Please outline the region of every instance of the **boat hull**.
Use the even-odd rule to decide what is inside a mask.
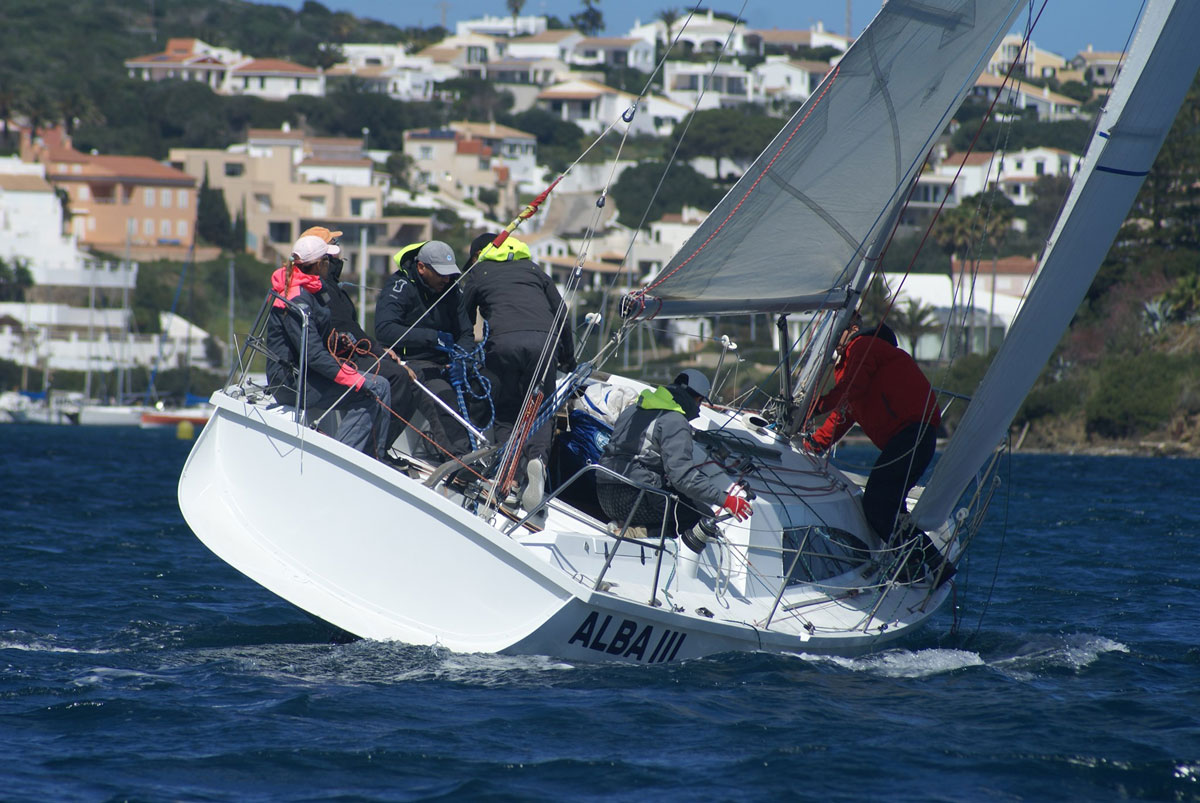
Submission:
[[[604,584],[594,581],[608,548],[602,535],[574,531],[507,534],[444,496],[386,465],[294,422],[282,408],[271,409],[216,394],[216,412],[198,438],[180,479],[179,496],[182,514],[201,541],[220,558],[262,586],[322,620],[360,637],[439,646],[462,652],[550,655],[570,660],[665,663],[730,651],[808,652],[853,655],[869,651],[915,631],[945,600],[947,592],[886,585],[867,592],[823,592],[810,586],[790,587],[778,604],[748,595],[714,596],[702,581],[680,585],[678,556],[669,542],[660,572],[627,543]],[[840,579],[852,586],[872,586],[866,575]],[[796,628],[794,618],[802,614],[809,629]],[[662,590],[676,594],[667,605]]]

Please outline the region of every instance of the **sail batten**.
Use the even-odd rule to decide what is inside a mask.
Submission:
[[[819,298],[851,283],[875,240],[888,234],[886,224],[920,172],[933,141],[942,132],[1027,0],[890,0],[816,90],[643,292],[654,297],[660,315],[683,314],[678,302],[686,302],[687,314],[703,314],[750,303],[757,309],[783,313],[797,299]]]
[[[1147,0],[1137,33],[1090,146],[1051,237],[1030,292],[912,513],[919,527],[933,528],[945,520],[973,477],[1001,441],[1014,416],[1051,355],[1098,270],[1157,155],[1200,65],[1200,50],[1190,41],[1200,26],[1200,4],[1192,0]]]

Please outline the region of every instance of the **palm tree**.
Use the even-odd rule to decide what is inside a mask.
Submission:
[[[904,304],[894,309],[888,317],[889,324],[899,337],[903,337],[909,343],[909,351],[915,356],[918,342],[922,336],[937,331],[937,326],[934,308],[928,305],[922,304],[918,299],[908,298]]]
[[[517,30],[517,20],[523,7],[525,4],[525,0],[506,0],[506,6],[510,13],[513,19],[513,36],[516,36]]]
[[[677,8],[671,7],[662,9],[659,13],[658,18],[665,26],[665,48],[669,49],[673,42],[673,28],[675,24],[680,18],[680,12]]]

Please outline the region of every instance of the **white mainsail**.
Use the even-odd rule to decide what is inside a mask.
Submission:
[[[1200,64],[1200,50],[1193,41],[1200,28],[1200,3],[1195,0],[1148,0],[1134,41],[1048,245],[1031,291],[990,367],[912,514],[920,527],[929,529],[944,521],[974,475],[994,451],[1068,325],[1116,235],[1158,153]]]
[[[835,306],[846,300],[845,289],[873,241],[880,236],[920,170],[936,137],[942,132],[1027,0],[890,0],[827,77],[647,289],[647,314],[674,315],[731,312],[784,312]],[[636,299],[625,311],[636,316]]]

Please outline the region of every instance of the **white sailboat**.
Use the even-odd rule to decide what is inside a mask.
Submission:
[[[513,513],[492,505],[485,481],[444,481],[444,473],[415,459],[405,472],[355,451],[305,425],[293,409],[275,405],[263,389],[237,377],[211,398],[216,411],[193,448],[178,485],[181,510],[194,532],[218,556],[259,584],[314,615],[361,637],[440,645],[455,651],[553,655],[566,659],[664,663],[738,649],[854,655],[894,642],[924,624],[952,594],[953,582],[901,581],[897,569],[903,558],[885,548],[863,520],[861,481],[798,448],[793,412],[811,392],[839,328],[848,320],[927,152],[1024,6],[1024,1],[891,0],[814,94],[651,285],[625,299],[629,315],[812,312],[820,326],[783,380],[779,401],[761,412],[705,407],[697,424],[697,457],[737,464],[757,494],[754,517],[744,524],[724,523],[722,536],[696,555],[672,540],[636,537],[551,493],[543,527],[532,526],[538,510]],[[1200,63],[1190,33],[1200,29],[1200,3],[1147,0],[1139,30],[1023,311],[913,511],[947,558],[958,561],[983,517],[992,487],[985,468],[1110,245]],[[606,383],[641,390],[644,384],[610,375]]]

